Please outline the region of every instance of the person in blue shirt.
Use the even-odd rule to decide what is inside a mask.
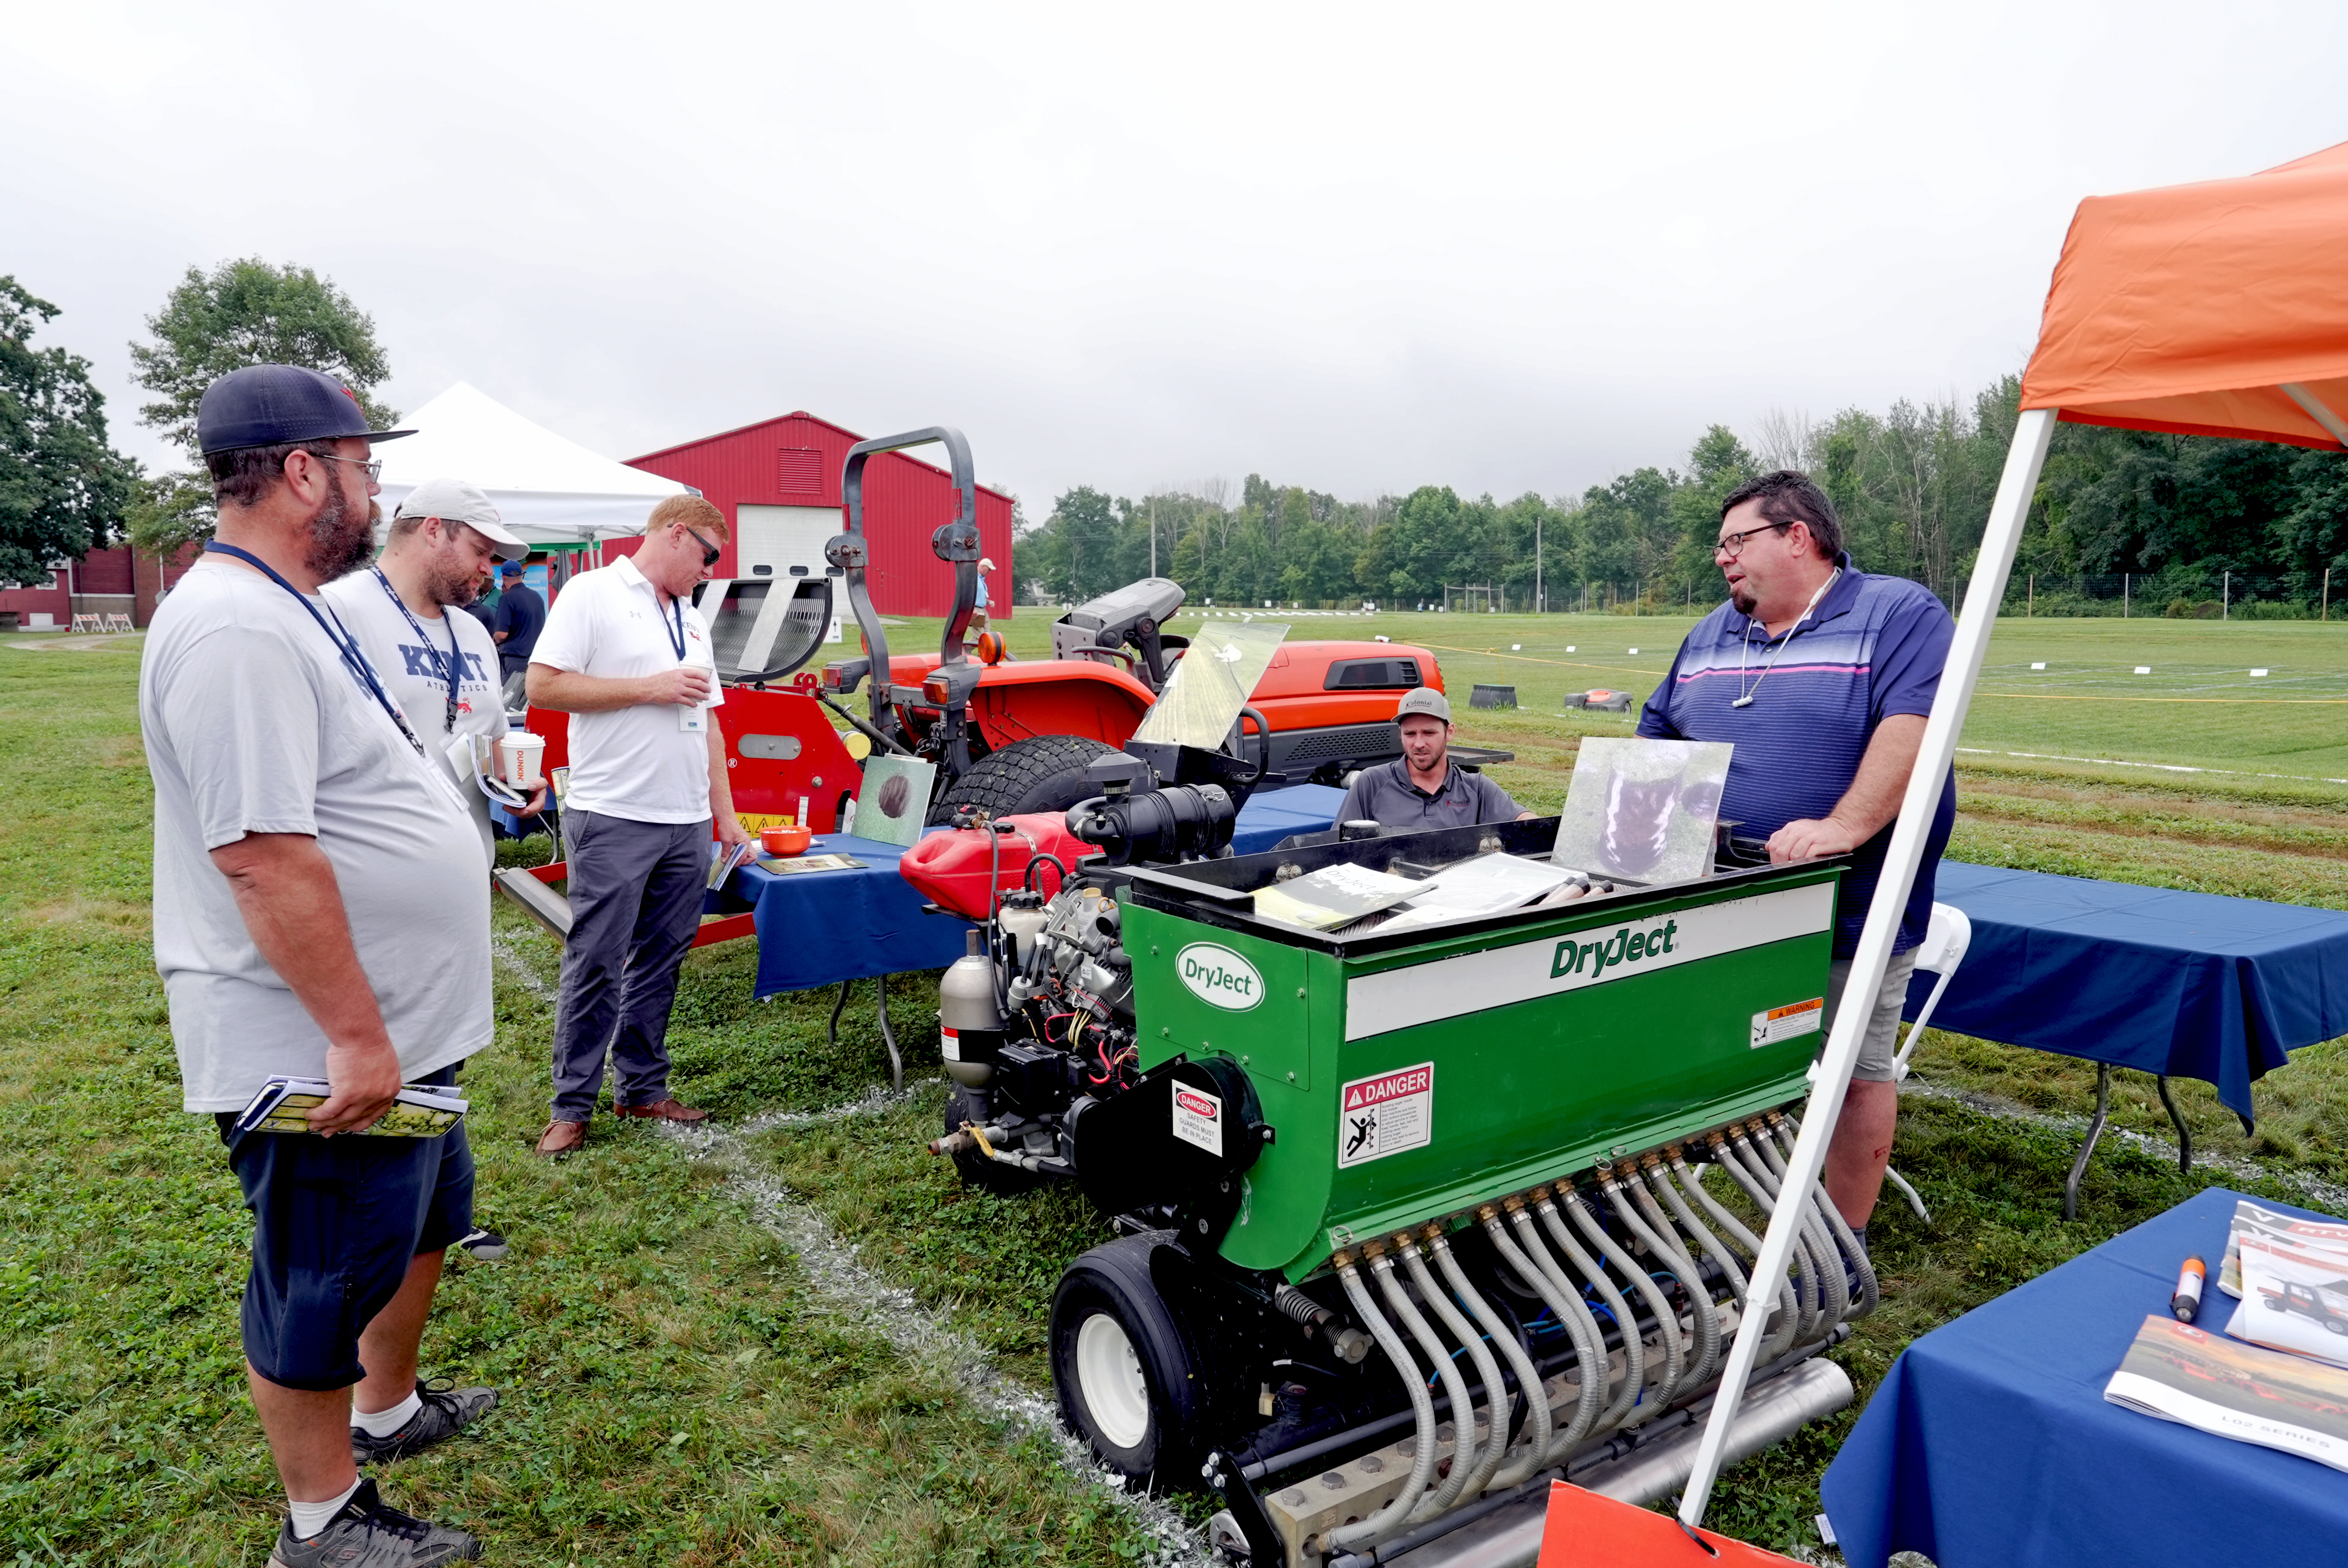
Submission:
[[[1781,469],[1743,484],[1724,501],[1715,554],[1731,597],[1694,628],[1639,719],[1639,735],[1735,744],[1719,815],[1740,824],[1740,836],[1764,837],[1775,864],[1848,854],[1852,861],[1838,887],[1828,1017],[1830,1023],[1850,966],[1953,635],[1953,620],[1939,600],[1916,581],[1861,572],[1852,565],[1832,503],[1805,474]],[[1862,1241],[1888,1162],[1898,1114],[1893,1061],[1900,1009],[1933,902],[1935,873],[1954,821],[1953,774],[1944,785],[1882,987],[1872,999],[1870,1021],[1825,1164],[1825,1189]]]
[[[507,705],[513,709],[523,705],[523,682],[530,660],[548,613],[547,603],[525,580],[526,563],[518,560],[505,562],[501,571],[501,587],[491,630],[499,648]]]

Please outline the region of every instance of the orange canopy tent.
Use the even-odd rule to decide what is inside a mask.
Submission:
[[[1844,994],[1870,997],[1880,988],[1928,830],[1970,703],[2056,420],[2271,441],[2336,450],[2348,446],[2348,142],[2257,175],[2083,200],[2053,276],[2039,341],[2024,379],[2019,420],[1958,620],[1958,626]],[[1834,1020],[1782,1191],[1811,1191],[1848,1090],[1869,1009],[1844,1008]],[[1678,1512],[1687,1526],[1699,1525],[1770,1314],[1744,1313]],[[1803,1209],[1788,1203],[1777,1207],[1749,1278],[1785,1279]]]
[[[2024,409],[2057,409],[2066,421],[2281,442],[2333,450],[2348,445],[2348,143],[2256,175],[2087,200],[2080,204],[2054,272],[2039,342],[2023,382]]]

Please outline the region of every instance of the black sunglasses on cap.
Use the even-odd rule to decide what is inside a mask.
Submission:
[[[721,548],[710,544],[700,535],[689,527],[680,524],[693,539],[700,545],[704,552],[702,566],[705,569],[714,567],[722,554]]]

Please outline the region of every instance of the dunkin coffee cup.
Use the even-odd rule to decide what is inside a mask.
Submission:
[[[543,738],[526,731],[513,731],[498,740],[498,776],[501,782],[519,789],[535,790],[542,782],[541,766],[545,743]]]

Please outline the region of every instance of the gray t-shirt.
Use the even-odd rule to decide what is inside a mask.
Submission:
[[[438,620],[417,616],[413,624],[374,570],[364,569],[323,587],[321,594],[374,664],[391,696],[429,750],[445,761],[448,745],[456,736],[502,736],[510,728],[499,692],[501,674],[497,647],[487,630],[471,615],[447,609]],[[469,764],[462,776],[450,767],[479,834],[485,855],[495,858],[489,799],[474,783]],[[461,665],[458,684],[458,712],[453,730],[448,726],[447,682],[440,671],[449,654],[452,630]]]
[[[1447,760],[1447,775],[1443,787],[1433,795],[1421,792],[1410,780],[1406,759],[1398,759],[1361,771],[1349,789],[1339,810],[1337,821],[1374,820],[1389,828],[1417,830],[1515,821],[1523,809],[1492,781]]]
[[[408,1081],[482,1050],[492,1034],[488,895],[478,836],[446,768],[418,756],[294,596],[259,574],[210,557],[194,565],[159,608],[145,647],[139,682],[140,725],[155,789],[154,939],[180,1068],[186,1111],[238,1111],[271,1074],[324,1075],[324,1034],[254,947],[230,886],[208,853],[254,832],[313,835],[333,866],[358,956]]]

